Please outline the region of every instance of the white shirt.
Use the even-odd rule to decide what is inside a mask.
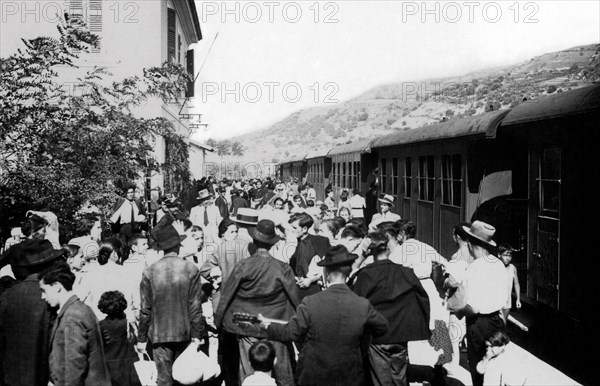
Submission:
[[[390,211],[389,211],[385,213],[378,213],[374,215],[373,215],[371,223],[369,225],[369,230],[374,231],[377,229],[377,225],[384,222],[393,222],[397,221],[401,219],[401,216],[397,214]]]
[[[364,213],[363,211],[365,207],[366,209],[366,203],[365,199],[361,196],[357,194],[357,195],[352,196],[348,201],[351,207],[351,212],[352,218],[364,218]]]
[[[414,239],[408,239],[400,245],[390,254],[389,259],[395,263],[402,265],[409,268],[412,268],[415,274],[419,279],[428,278],[431,276],[432,270],[432,262],[438,262],[443,258],[432,246]]]
[[[491,254],[486,257],[477,259],[466,268],[465,280],[467,293],[467,303],[481,314],[488,314],[500,310],[506,303],[506,298],[507,294],[506,287],[506,278],[507,272],[505,267],[501,260]]]
[[[269,374],[264,372],[256,371],[255,373],[249,376],[243,381],[242,386],[276,386],[276,382]]]
[[[132,223],[131,213],[133,208],[133,216],[134,216],[133,220],[137,219],[139,212],[137,205],[133,202],[125,199],[119,209],[111,216],[110,220],[112,223],[116,223],[120,216],[120,223],[123,224]]]
[[[190,216],[190,220],[194,225],[198,225],[202,228],[204,232],[205,242],[212,242],[218,240],[218,226],[222,220],[219,209],[216,205],[212,204],[206,208],[201,203],[200,205],[194,206],[191,210]],[[204,214],[205,210],[207,211],[208,225],[204,225]]]

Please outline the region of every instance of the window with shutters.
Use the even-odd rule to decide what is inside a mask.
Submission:
[[[174,61],[176,57],[176,13],[174,9],[168,8],[168,49],[167,56],[169,61]]]
[[[88,19],[88,25],[90,32],[98,35],[102,33],[102,0],[89,0]],[[91,53],[101,53],[101,40],[96,47],[92,48]]]
[[[435,201],[434,200],[434,187],[435,183],[434,176],[434,156],[420,156],[419,159],[419,173],[418,177],[419,181],[419,200],[431,202]]]
[[[177,63],[180,64],[181,62],[181,50],[182,52],[181,46],[182,48],[181,34],[177,34]]]
[[[194,86],[195,82],[194,81],[195,77],[194,68],[194,51],[195,50],[191,49],[187,51],[186,58],[186,68],[189,75],[191,76],[191,80],[189,81],[187,86],[186,97],[194,97],[195,92],[194,90]]]
[[[102,0],[88,0],[88,7],[84,13],[84,0],[69,0],[67,4],[68,8],[67,12],[70,18],[77,20],[82,20],[86,22],[90,32],[98,35],[102,33]],[[91,52],[96,54],[101,52],[101,41],[98,41],[98,47],[91,48]],[[73,52],[80,52],[80,50],[76,50]]]

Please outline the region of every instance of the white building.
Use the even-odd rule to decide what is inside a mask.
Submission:
[[[117,1],[89,0],[38,0],[18,1],[0,0],[0,56],[5,57],[9,56],[22,46],[21,38],[28,39],[40,36],[57,36],[58,15],[68,14],[72,17],[83,17],[91,31],[101,37],[100,47],[90,54],[82,54],[79,64],[82,69],[98,66],[106,67],[114,76],[106,81],[118,81],[133,75],[142,76],[144,68],[159,66],[167,60],[173,60],[185,66],[190,74],[194,74],[197,70],[194,65],[194,50],[190,47],[202,39],[200,25],[194,0],[139,0]],[[187,136],[190,132],[190,120],[181,115],[189,113],[188,107],[192,105],[190,100],[183,106],[185,98],[181,97],[177,103],[165,103],[158,99],[151,100],[135,110],[134,114],[139,117],[150,118],[161,116],[171,121],[179,133]],[[159,163],[164,163],[166,150],[164,138],[154,138],[154,155]],[[155,172],[150,179],[153,191],[159,188],[164,191],[165,176]],[[65,73],[60,76],[65,79],[65,87],[76,87],[73,70],[65,69]],[[192,84],[186,96],[190,98],[194,96],[194,88]],[[81,76],[83,71],[79,69],[76,75]]]

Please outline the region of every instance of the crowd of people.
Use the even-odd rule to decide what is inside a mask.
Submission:
[[[376,196],[378,213],[369,213],[371,192],[342,190],[338,198],[332,188],[326,188],[324,201],[317,200],[315,188],[296,179],[284,182],[277,180],[216,181],[213,177],[201,181],[196,205],[188,210],[173,196],[161,197],[154,212],[149,210],[130,185],[108,214],[88,213],[80,218],[78,236],[58,246],[58,220],[52,225],[48,212],[28,212],[21,227],[6,244],[0,260],[0,386],[28,385],[140,385],[133,365],[142,354],[148,354],[156,364],[159,386],[178,384],[173,379],[173,362],[191,344],[208,354],[216,352],[222,375],[204,384],[247,385],[408,385],[408,381],[460,385],[460,352],[466,347],[471,380],[474,385],[492,384],[486,375],[508,342],[505,327],[514,286],[520,308],[519,287],[515,268],[510,263],[512,247],[494,242],[495,227],[480,221],[457,224],[452,231],[458,249],[453,256],[442,257],[433,247],[416,239],[416,224],[394,213],[394,196]],[[57,232],[50,241],[49,228]]]

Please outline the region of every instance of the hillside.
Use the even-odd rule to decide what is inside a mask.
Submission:
[[[220,157],[214,153],[207,156],[207,162],[279,162],[288,158],[311,151],[327,150],[335,145],[386,134],[399,130],[407,130],[442,120],[482,113],[491,106],[495,109],[502,109],[516,106],[525,98],[531,99],[548,93],[561,92],[580,87],[600,80],[600,44],[593,44],[542,55],[512,66],[481,71],[454,78],[433,79],[384,85],[374,88],[351,100],[332,106],[311,108],[298,111],[267,128],[231,139],[241,142],[245,148],[244,158]]]

